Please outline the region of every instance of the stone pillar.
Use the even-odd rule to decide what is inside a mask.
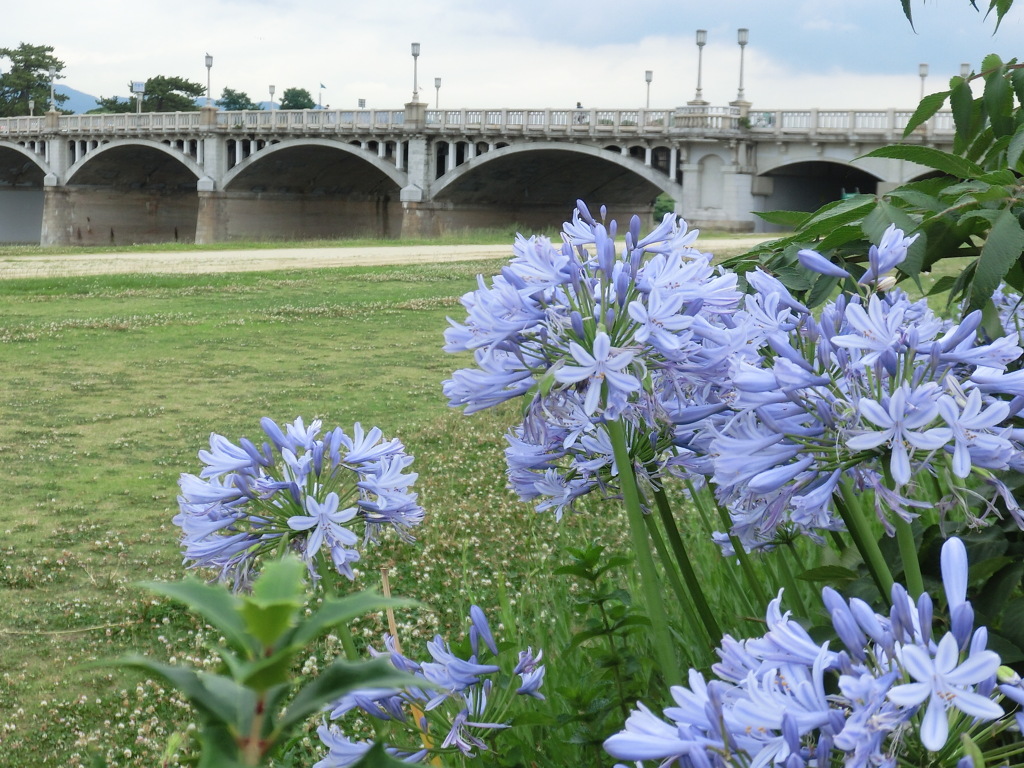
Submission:
[[[693,163],[685,163],[681,166],[682,174],[681,182],[682,188],[682,199],[677,202],[680,208],[679,213],[688,219],[692,219],[700,206],[700,165]]]
[[[437,218],[434,204],[430,202],[411,202],[403,200],[402,205],[403,212],[400,238],[435,238],[440,236],[440,226]]]
[[[66,246],[72,244],[72,208],[70,200],[70,192],[67,187],[57,185],[57,179],[51,174],[47,174],[44,180],[43,210],[40,242],[41,246]]]
[[[195,240],[195,244],[208,244],[222,242],[228,240],[226,192],[215,190],[215,185],[212,179],[207,176],[197,182],[198,207]]]
[[[212,106],[205,106],[200,109],[200,127],[208,129],[215,127],[217,123],[217,118],[218,107]]]
[[[427,138],[422,135],[413,135],[408,138],[408,185],[401,190],[400,199],[403,203],[408,202],[420,202],[426,200],[429,192],[430,180],[430,159],[429,144]]]
[[[649,168],[652,164],[652,147],[649,146],[645,147],[645,152],[644,165]]]
[[[723,224],[724,228],[730,231],[754,231],[755,218],[752,212],[758,208],[753,193],[753,175],[736,166],[724,166],[723,171],[723,206],[725,217]]]
[[[678,181],[679,159],[679,151],[677,147],[673,146],[670,148],[669,171],[669,179],[674,182]]]

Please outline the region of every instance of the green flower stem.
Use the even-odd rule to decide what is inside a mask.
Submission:
[[[864,560],[880,592],[882,599],[888,604],[891,600],[891,591],[894,581],[889,567],[867,522],[864,518],[860,503],[848,481],[840,484],[841,498],[836,500],[836,506],[856,547]]]
[[[338,635],[342,642],[342,644],[347,660],[351,662],[357,662],[362,660],[358,653],[348,625],[344,623],[340,623],[335,628]]]
[[[685,581],[691,598],[703,622],[713,648],[723,636],[721,630],[700,584],[677,526],[669,503],[663,488],[659,487],[654,490],[654,496],[660,517],[677,563]]]
[[[645,601],[654,636],[655,648],[666,682],[670,685],[680,685],[683,681],[669,630],[666,611],[659,587],[658,573],[652,556],[641,503],[632,461],[629,455],[623,425],[618,421],[608,421],[606,425],[610,437],[630,526],[632,542],[640,571]]]
[[[923,579],[919,560],[918,551],[911,525],[911,523],[898,516],[894,522],[896,536],[904,571],[905,584],[911,597],[916,600],[924,591]]]
[[[774,559],[778,564],[781,581],[787,591],[792,597],[791,599],[801,617],[810,617],[808,610],[787,559],[787,552],[779,552],[778,557]],[[789,554],[795,555],[795,550],[791,541],[783,545],[785,549],[789,550]]]
[[[734,552],[744,574],[748,588],[752,590],[756,599],[757,609],[752,615],[757,615],[768,604],[769,599],[762,586],[761,580],[755,572],[748,553],[736,536],[728,534]],[[706,513],[707,508],[706,489],[696,489],[690,480],[686,480],[685,484],[688,491],[695,504]],[[730,531],[732,523],[726,510],[712,499],[711,503],[715,508],[726,532]]]

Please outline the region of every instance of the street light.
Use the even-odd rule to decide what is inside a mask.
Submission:
[[[439,109],[439,90],[441,86],[442,81],[440,77],[435,77],[434,82],[435,89],[436,93],[435,105],[435,109]]]
[[[269,86],[270,104],[270,108],[272,111],[275,107],[274,99],[275,89],[275,85],[271,84]]]
[[[921,83],[920,98],[923,100],[925,93],[925,81],[928,75],[929,67],[927,63],[920,63],[919,66],[919,75],[921,79]]]
[[[50,89],[50,111],[55,111],[55,101],[54,82],[56,74],[56,68],[52,65],[49,69]]]
[[[696,93],[694,102],[703,103],[702,92],[702,56],[703,48],[707,42],[707,31],[699,28],[696,32],[696,44],[698,48],[698,62],[697,85]]]
[[[205,56],[205,65],[208,71],[208,78],[206,100],[206,107],[211,107],[211,73],[213,62],[213,57],[208,52]]]
[[[738,43],[741,49],[738,93],[737,97],[737,101],[744,101],[743,75],[744,71],[744,55],[745,47],[748,43],[749,39],[749,30],[746,28],[740,28],[738,31]]]
[[[965,79],[969,77],[971,73],[971,65],[968,63],[962,63],[960,66],[960,76]]]
[[[650,88],[653,77],[653,71],[649,70],[645,70],[645,80],[647,88],[646,91],[646,108],[650,108]]]
[[[418,103],[418,85],[417,62],[418,57],[420,54],[420,44],[416,42],[411,44],[411,53],[414,60],[414,78],[413,103]]]
[[[30,113],[30,117],[35,115],[34,114],[35,101],[32,97],[28,100],[28,104]]]

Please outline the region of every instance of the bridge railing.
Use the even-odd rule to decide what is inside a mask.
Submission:
[[[748,127],[753,134],[765,134],[826,135],[831,134],[854,135],[891,140],[900,139],[914,111],[893,110],[812,110],[774,111],[751,110],[747,115]],[[915,131],[928,135],[951,137],[955,129],[951,111],[937,113]]]
[[[428,128],[443,130],[478,130],[482,132],[511,133],[588,134],[610,132],[634,132],[655,133],[666,132],[671,126],[671,111],[642,109],[625,110],[607,109],[435,109],[426,111],[425,123]]]
[[[521,135],[644,136],[669,136],[699,131],[711,133],[732,132],[747,128],[752,136],[797,136],[844,137],[863,136],[866,140],[899,141],[913,113],[909,110],[750,110],[745,116],[737,106],[688,105],[674,109],[540,109],[518,108],[484,109],[427,109],[424,116],[426,131]],[[288,110],[216,111],[215,128],[221,131],[304,133],[322,132],[353,133],[402,130],[405,126],[406,110],[385,109]],[[60,115],[57,119],[58,132],[74,135],[117,134],[154,134],[210,130],[201,112]],[[50,116],[0,117],[0,136],[40,136],[53,131]],[[938,112],[914,133],[948,139],[954,131],[951,111]]]

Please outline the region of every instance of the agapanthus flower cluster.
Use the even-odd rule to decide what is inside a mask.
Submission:
[[[384,527],[395,530],[402,539],[411,540],[410,530],[423,520],[423,511],[410,488],[418,476],[407,470],[413,460],[398,439],[386,440],[376,426],[367,432],[356,422],[350,436],[339,427],[322,434],[320,419],[307,426],[300,417],[282,430],[273,420],[264,417],[260,423],[269,441],[259,446],[244,437],[236,444],[219,434],[210,434],[210,449],[198,452],[204,467],[198,475],[182,474],[180,479],[179,512],[173,520],[182,530],[183,559],[192,566],[215,569],[223,580],[233,580],[237,589],[248,584],[260,557],[293,551],[307,562],[312,578],[318,578],[321,563],[350,579],[354,578],[353,564],[360,559],[359,544],[376,540]]]
[[[560,247],[543,237],[517,238],[511,262],[487,285],[481,277],[478,289],[461,298],[468,314],[465,324],[453,321],[445,336],[447,352],[473,352],[476,367],[459,370],[443,386],[451,406],[464,406],[467,414],[523,395],[532,398],[523,423],[509,434],[506,455],[511,486],[522,499],[559,516],[583,495],[595,489],[614,494],[617,474],[606,425],[612,420],[625,425],[631,458],[641,482],[656,483],[674,458],[672,413],[691,391],[707,389],[715,377],[726,374],[728,351],[719,341],[728,316],[738,309],[740,298],[735,275],[712,267],[709,255],[692,246],[698,234],[670,213],[652,233],[642,237],[639,218],[632,218],[622,251],[616,252],[616,223],[599,223],[580,200],[571,222],[565,223]]]
[[[400,653],[394,636],[387,634],[383,638],[384,650],[370,649],[374,656],[387,656],[395,668],[421,678],[424,685],[395,689],[374,689],[351,692],[335,703],[330,712],[331,719],[338,720],[352,713],[361,713],[396,726],[395,744],[385,747],[394,756],[413,764],[433,755],[454,754],[472,758],[489,749],[486,741],[488,734],[510,727],[512,708],[516,701],[545,698],[540,692],[544,677],[543,652],[528,648],[517,653],[498,647],[484,612],[477,605],[470,609],[469,655],[464,659],[438,635],[426,645],[430,661],[417,662]],[[317,731],[329,752],[314,768],[343,768],[357,761],[372,746],[369,742],[349,739],[336,725],[323,725]]]
[[[659,717],[641,703],[629,717],[623,731],[608,738],[604,748],[617,759],[689,768],[843,766],[847,768],[906,765],[975,766],[967,755],[965,736],[981,751],[999,749],[986,765],[1018,765],[1024,754],[1024,745],[1009,746],[1001,736],[1008,728],[1020,729],[1024,719],[1016,708],[1024,699],[1020,678],[1001,664],[999,655],[987,647],[987,629],[974,626],[974,612],[966,598],[969,562],[962,541],[950,538],[942,548],[941,563],[948,614],[941,636],[935,635],[932,598],[925,592],[914,601],[900,584],[894,585],[890,614],[881,616],[857,598],[847,600],[829,587],[822,591],[823,603],[839,641],[836,645],[815,642],[801,625],[780,610],[781,594],[767,609],[765,635],[742,641],[724,636],[711,681],[691,669],[688,687],[671,687],[674,704]]]
[[[814,316],[776,279],[757,269],[746,277],[756,292],[745,297],[745,307],[731,317],[735,330],[750,341],[745,346],[733,343],[729,374],[707,398],[708,406],[721,405],[718,411],[688,424],[679,423],[676,444],[692,452],[683,464],[713,481],[718,501],[731,512],[734,535],[748,548],[768,546],[788,531],[836,530],[843,526],[834,506],[844,492],[873,499],[879,518],[888,529],[897,517],[908,521],[943,497],[940,514],[957,507],[978,525],[995,509],[991,499],[998,494],[1010,515],[1024,526],[1021,510],[997,471],[1024,469],[1024,433],[1017,418],[1024,403],[1024,370],[1013,370],[1022,353],[1018,334],[989,339],[980,332],[981,312],[972,312],[957,324],[937,317],[923,301],[911,301],[887,273],[902,261],[912,240],[891,227],[878,247],[872,246],[867,271],[854,285],[867,289],[839,295]],[[801,251],[801,261],[806,267],[837,278],[851,276],[813,251]]]

